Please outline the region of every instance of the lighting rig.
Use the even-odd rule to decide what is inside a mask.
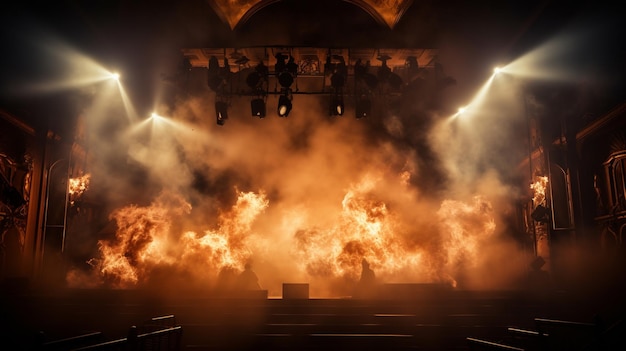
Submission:
[[[192,68],[202,68],[207,70],[207,85],[215,94],[215,111],[218,125],[223,125],[228,116],[230,101],[234,98],[249,97],[252,117],[264,118],[267,114],[268,96],[277,95],[276,112],[279,117],[287,117],[294,107],[294,96],[302,94],[327,96],[329,116],[343,116],[346,110],[346,105],[353,110],[356,118],[363,118],[372,116],[373,102],[381,98],[400,96],[413,81],[428,75],[436,67],[436,49],[368,49],[289,47],[252,47],[248,48],[205,48],[183,49],[184,60],[190,63]]]

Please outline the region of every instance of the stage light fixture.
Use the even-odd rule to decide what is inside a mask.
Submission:
[[[343,115],[345,109],[344,108],[343,96],[335,96],[331,98],[330,109],[329,108],[330,115],[335,116],[339,116]]]
[[[258,98],[251,100],[251,112],[252,116],[256,117],[263,118],[266,116],[266,106],[265,102],[263,98]]]
[[[354,75],[356,79],[363,79],[364,76],[367,72],[368,68],[369,67],[364,64],[363,64],[361,59],[357,59],[357,60],[354,65]]]
[[[410,71],[414,72],[418,70],[419,69],[419,65],[416,57],[414,56],[408,56],[405,61],[405,64],[409,70]]]
[[[212,55],[209,59],[207,74],[207,83],[211,90],[218,91],[223,81],[222,77],[220,75],[220,68],[218,58]]]
[[[292,108],[292,105],[290,97],[286,94],[285,95],[281,95],[279,98],[278,106],[277,110],[279,117],[287,117],[290,112]]]
[[[362,78],[365,82],[368,87],[372,90],[376,89],[379,81],[376,75],[369,73],[365,73]]]
[[[368,98],[364,97],[363,97],[356,101],[356,118],[358,119],[362,118],[367,117],[371,114],[371,102]]]
[[[289,88],[293,83],[294,79],[291,73],[285,71],[280,73],[279,72],[278,79],[279,83],[282,87],[287,88]]]
[[[281,72],[286,70],[287,66],[286,64],[287,56],[281,53],[277,53],[275,56],[276,60],[276,62],[274,66],[275,72]]]
[[[259,85],[261,81],[261,75],[258,71],[254,71],[249,74],[248,75],[246,79],[246,84],[252,89],[256,89]]]
[[[397,74],[392,72],[391,72],[389,76],[387,77],[387,81],[390,87],[395,90],[399,90],[402,88],[403,82],[402,78]]]
[[[222,101],[216,101],[215,104],[216,120],[218,125],[224,125],[226,119],[228,119],[228,106],[226,102]]]
[[[340,89],[341,88],[345,85],[345,80],[346,82],[345,76],[340,72],[336,72],[332,74],[331,79],[331,86],[336,89]]]

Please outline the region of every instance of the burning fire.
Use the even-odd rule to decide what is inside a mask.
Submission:
[[[246,243],[246,236],[253,221],[268,205],[264,194],[245,193],[240,192],[237,202],[230,211],[221,214],[218,229],[205,231],[201,236],[190,230],[181,235],[173,232],[174,219],[189,214],[192,208],[181,196],[168,193],[161,194],[150,206],[144,207],[133,205],[118,209],[111,214],[110,219],[115,220],[117,227],[114,240],[102,240],[98,243],[101,257],[90,261],[91,265],[101,274],[109,285],[118,288],[129,288],[149,281],[151,273],[160,267],[170,267],[183,272],[188,268],[200,266],[216,272],[223,267],[240,265],[251,255]],[[80,278],[74,271],[70,285],[82,285]]]
[[[533,204],[540,204],[544,202],[545,198],[548,180],[548,176],[537,176],[535,181],[530,185],[530,189],[533,190]]]
[[[233,206],[219,215],[215,228],[202,230],[185,230],[179,222],[191,213],[191,205],[179,195],[163,193],[148,206],[131,205],[114,211],[110,217],[118,226],[113,239],[99,241],[100,257],[90,261],[98,276],[110,286],[118,288],[131,288],[147,283],[160,267],[202,280],[218,281],[220,272],[228,271],[237,272],[252,257],[277,265],[284,264],[272,260],[289,260],[288,265],[294,267],[302,277],[314,281],[344,280],[354,282],[359,278],[362,259],[366,259],[379,277],[388,281],[402,278],[420,282],[448,282],[455,284],[454,274],[459,264],[470,268],[476,265],[481,244],[493,236],[495,225],[491,203],[478,196],[470,203],[452,200],[443,201],[433,218],[436,224],[428,229],[412,228],[404,223],[399,213],[393,210],[374,191],[382,180],[371,177],[366,177],[347,190],[341,202],[341,210],[332,224],[312,224],[305,214],[298,215],[298,210],[284,214],[287,225],[280,227],[278,234],[256,233],[254,225],[269,207],[270,203],[264,192],[237,192],[237,200]],[[73,272],[67,276],[71,286],[85,286],[90,283],[80,279],[87,279]],[[288,252],[278,258],[277,251]]]
[[[74,205],[75,202],[89,187],[91,175],[86,173],[85,175],[78,177],[69,179],[68,188],[68,192],[70,196],[70,205]]]
[[[447,200],[443,201],[437,214],[441,222],[442,230],[442,237],[446,244],[445,245],[446,262],[449,266],[449,270],[453,271],[452,267],[457,267],[460,265],[466,268],[472,268],[478,263],[478,255],[482,244],[494,234],[496,228],[495,221],[493,217],[493,210],[490,203],[480,196],[475,196],[472,203],[464,203],[459,201]],[[452,278],[453,285],[456,285],[456,281]]]

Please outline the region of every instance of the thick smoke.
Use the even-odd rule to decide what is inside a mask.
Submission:
[[[526,259],[518,249],[508,220],[520,191],[514,187],[516,162],[523,145],[519,140],[521,108],[515,87],[509,83],[489,91],[491,98],[472,118],[449,120],[449,94],[459,93],[452,77],[437,82],[426,72],[408,85],[402,98],[375,100],[372,117],[356,120],[349,104],[344,117],[329,117],[325,98],[295,94],[292,111],[286,119],[275,116],[276,96],[268,96],[268,117],[261,119],[250,116],[250,101],[244,97],[231,97],[225,126],[215,125],[214,94],[206,85],[206,69],[195,68],[165,75],[166,81],[150,80],[157,88],[161,105],[155,104],[159,119],[131,116],[115,90],[103,90],[94,96],[83,117],[90,156],[86,168],[91,174],[91,188],[85,193],[102,205],[99,216],[108,220],[93,231],[89,270],[71,270],[68,280],[75,286],[150,287],[185,286],[214,289],[230,275],[241,271],[246,262],[251,262],[261,285],[272,296],[281,295],[281,283],[309,282],[312,296],[351,295],[361,272],[361,261],[366,258],[381,283],[443,283],[464,288],[509,288],[524,271]],[[271,37],[288,42],[293,33],[268,26],[267,16],[240,29],[253,42]],[[164,67],[177,67],[178,52],[163,48],[179,48],[183,39],[166,35],[174,44],[160,43],[160,51],[149,55],[163,60],[158,68],[143,67],[141,73],[157,72]],[[465,62],[442,61],[448,75],[460,79]],[[461,90],[470,91],[477,88],[465,79]],[[454,52],[446,57],[467,58]],[[353,28],[337,33],[355,33]],[[206,30],[204,36],[218,35]],[[360,41],[372,40],[365,34]]]
[[[89,274],[73,270],[68,278],[73,285],[86,285],[86,281],[124,288],[161,286],[163,282],[182,279],[187,286],[217,288],[225,272],[241,272],[244,262],[252,262],[262,287],[272,296],[281,295],[281,283],[308,282],[314,296],[349,295],[359,277],[361,261],[367,259],[380,282],[444,283],[466,288],[509,288],[522,271],[522,259],[502,217],[510,214],[516,192],[500,178],[508,165],[501,153],[508,144],[510,121],[494,129],[493,120],[501,116],[495,113],[476,120],[470,128],[438,115],[436,105],[414,98],[394,102],[391,113],[380,107],[376,116],[359,120],[346,116],[328,117],[324,101],[315,96],[295,95],[293,112],[285,119],[274,116],[275,97],[268,97],[268,118],[251,117],[247,98],[232,98],[229,102],[229,118],[224,126],[216,126],[213,107],[214,95],[205,87],[180,96],[172,106],[162,106],[156,111],[163,116],[132,125],[110,98],[104,108],[95,101],[88,115],[94,158],[89,162],[94,192],[106,203],[110,222],[99,235],[98,251],[94,251]],[[198,70],[196,79],[204,78],[204,70]]]

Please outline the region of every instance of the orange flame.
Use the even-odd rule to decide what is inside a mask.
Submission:
[[[482,197],[475,197],[472,203],[452,200],[443,201],[435,215],[424,220],[432,224],[427,229],[410,227],[398,212],[392,210],[376,191],[383,179],[365,177],[346,191],[336,218],[328,222],[318,221],[313,225],[298,208],[283,216],[284,226],[275,233],[256,236],[254,224],[270,205],[264,192],[237,192],[237,202],[227,211],[223,211],[217,219],[215,229],[187,230],[177,223],[191,213],[191,205],[178,195],[162,194],[148,206],[131,205],[114,211],[110,217],[118,224],[114,239],[99,241],[100,257],[90,262],[103,280],[113,287],[128,288],[147,283],[158,268],[166,267],[172,271],[194,276],[202,281],[219,278],[219,273],[225,270],[235,271],[254,255],[277,267],[283,265],[286,258],[293,261],[288,263],[305,279],[324,281],[340,279],[354,282],[360,275],[362,259],[366,259],[382,280],[402,279],[423,282],[454,282],[455,271],[460,263],[469,268],[477,264],[481,243],[490,239],[495,230],[492,205]],[[74,273],[68,276],[74,286],[93,284],[79,281],[87,277]],[[272,257],[272,249],[288,252],[288,256]],[[271,241],[268,246],[282,246],[279,248],[263,248],[263,240]]]
[[[253,221],[269,205],[264,194],[251,193],[240,193],[237,202],[229,212],[225,212],[220,216],[218,229],[205,231],[201,236],[192,231],[185,232],[178,238],[178,234],[171,230],[174,218],[190,213],[191,205],[177,195],[163,193],[150,206],[142,207],[131,205],[114,211],[110,217],[118,224],[114,240],[99,240],[100,258],[91,260],[90,264],[99,272],[112,287],[121,288],[129,288],[148,281],[153,270],[163,266],[184,270],[188,267],[199,266],[216,272],[223,267],[241,265],[251,254],[246,242],[246,236]],[[67,276],[71,285],[78,286],[88,284],[76,278],[80,276],[74,272]]]
[[[295,235],[298,261],[302,269],[312,276],[329,277],[344,277],[352,280],[359,279],[361,259],[366,259],[380,277],[395,277],[401,272],[404,277],[410,277],[424,281],[433,281],[450,280],[452,272],[461,259],[473,266],[476,262],[479,243],[484,237],[488,237],[496,230],[491,205],[484,199],[477,197],[472,204],[449,200],[443,202],[438,212],[439,222],[434,233],[425,233],[405,228],[400,221],[398,215],[389,210],[386,204],[371,194],[378,182],[369,178],[348,191],[342,202],[342,211],[337,225],[329,228],[312,228],[299,230]],[[441,242],[437,247],[414,245],[414,236],[440,235]],[[441,254],[435,251],[443,251],[446,258],[441,259]]]
[[[114,219],[118,228],[115,237],[115,241],[100,240],[98,243],[102,258],[97,262],[97,266],[101,273],[110,280],[112,285],[116,287],[127,287],[144,281],[152,268],[161,264],[172,264],[176,260],[168,251],[168,243],[170,239],[171,216],[190,212],[191,206],[179,197],[171,195],[162,195],[149,206],[143,207],[132,205],[116,210],[111,214],[110,219]]]
[[[269,202],[263,192],[256,194],[252,192],[239,192],[237,201],[230,211],[220,214],[217,230],[205,230],[203,236],[191,231],[185,232],[180,241],[182,254],[181,258],[183,262],[192,262],[206,268],[215,276],[220,270],[230,267],[241,267],[252,253],[248,239],[252,224],[256,219],[268,206]]]
[[[85,175],[78,177],[69,179],[68,187],[68,191],[70,196],[70,204],[74,204],[77,199],[89,188],[91,175],[86,173]]]
[[[496,226],[493,217],[493,210],[490,203],[481,197],[476,195],[473,202],[469,204],[458,201],[448,200],[443,201],[441,207],[437,213],[442,227],[442,238],[445,243],[443,246],[445,248],[448,268],[452,271],[457,265],[461,265],[465,267],[472,267],[476,265],[478,259],[477,255],[480,250],[480,243],[491,236],[495,232]]]
[[[533,204],[540,204],[544,202],[545,198],[548,181],[548,176],[537,176],[535,181],[530,185],[530,189],[533,190]]]

